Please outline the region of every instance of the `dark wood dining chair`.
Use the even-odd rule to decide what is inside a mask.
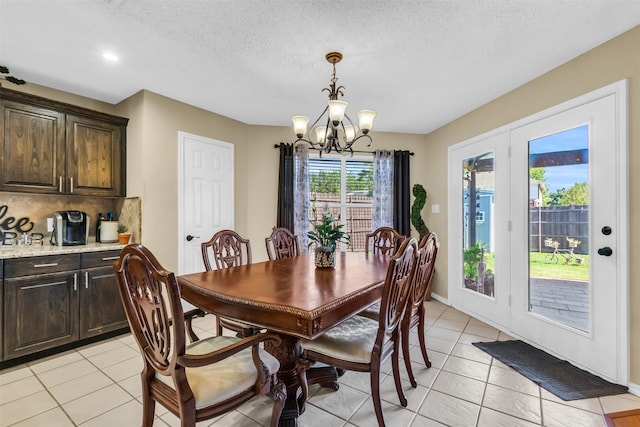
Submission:
[[[265,239],[267,253],[269,260],[281,259],[300,255],[299,254],[299,244],[297,236],[290,232],[287,228],[282,227],[274,228],[270,236]]]
[[[220,230],[214,234],[209,241],[201,243],[201,252],[206,271],[214,269],[211,260],[212,257],[216,268],[219,269],[252,263],[252,254],[250,241],[242,237],[236,232],[232,230]]]
[[[418,250],[416,239],[412,238],[404,240],[396,254],[391,258],[382,290],[381,305],[381,313],[385,313],[377,321],[361,316],[352,316],[313,340],[300,340],[303,351],[302,357],[312,363],[321,362],[339,369],[366,372],[370,372],[370,379],[374,408],[379,426],[385,426],[380,397],[380,370],[383,363],[391,356],[396,390],[402,406],[407,406],[407,401],[402,390],[399,373],[399,354],[401,343],[400,324],[405,312]],[[307,393],[307,381],[303,377],[302,392],[304,397]]]
[[[215,233],[209,241],[201,243],[201,251],[204,265],[206,270],[210,271],[214,269],[211,259],[213,259],[216,269],[222,269],[252,263],[252,254],[250,241],[241,237],[236,231],[224,229]],[[216,315],[216,327],[218,335],[222,335],[224,328],[237,332],[239,337],[244,337],[253,335],[260,332],[260,329],[252,325],[222,317]]]
[[[425,312],[424,301],[432,281],[438,249],[437,235],[432,232],[424,237],[420,242],[417,261],[406,312],[401,323],[402,345],[404,361],[412,387],[417,388],[417,383],[413,373],[410,361],[409,340],[409,334],[412,328],[417,328],[418,339],[425,364],[429,369],[432,365],[428,356],[425,339]]]
[[[393,255],[401,242],[405,237],[392,227],[388,227],[380,227],[366,235],[365,246],[365,253],[369,253],[370,250],[373,254]]]
[[[402,343],[403,357],[411,385],[415,388],[417,385],[410,362],[409,341],[409,334],[412,328],[417,327],[418,338],[423,358],[427,367],[432,367],[428,355],[425,339],[425,316],[424,302],[432,281],[438,249],[437,235],[431,232],[420,241],[415,270],[406,312],[401,324]],[[357,314],[375,320],[380,319],[379,302]]]
[[[279,363],[274,357],[260,348],[260,344],[269,340],[281,341],[275,334],[261,334],[246,338],[214,336],[186,345],[184,321],[175,321],[184,317],[180,296],[180,292],[174,273],[164,269],[150,251],[138,244],[125,247],[114,266],[121,300],[133,335],[143,356],[144,366],[141,374],[142,386],[143,418],[142,423],[143,427],[150,427],[154,424],[155,405],[157,401],[179,418],[181,427],[194,426],[196,422],[212,418],[232,410],[258,395],[267,395],[274,399],[271,426],[277,427],[286,397],[286,387],[277,378]]]

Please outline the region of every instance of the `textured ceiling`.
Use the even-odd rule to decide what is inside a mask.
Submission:
[[[325,53],[336,49],[345,55],[337,67],[338,83],[345,86],[345,96],[352,118],[358,109],[371,108],[379,113],[373,130],[416,133],[427,133],[618,35],[640,23],[640,1],[592,0],[445,0],[435,1],[361,0],[315,1],[271,0],[148,1],[130,0],[0,0],[0,64],[8,66],[14,75],[31,82],[116,104],[143,88],[250,124],[290,126],[290,116],[301,113],[315,119],[326,103],[326,95],[320,90],[328,85],[332,68],[324,59]],[[106,49],[120,55],[119,63],[107,63],[101,56]]]

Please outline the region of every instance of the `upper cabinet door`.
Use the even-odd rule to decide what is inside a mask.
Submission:
[[[121,165],[123,153],[121,127],[104,121],[79,116],[67,115],[67,190],[69,194],[83,195],[122,196],[122,188]]]
[[[3,143],[0,148],[0,190],[7,191],[47,193],[59,193],[64,191],[65,159],[65,135],[64,114],[54,110],[32,106],[15,102],[4,101],[1,106],[2,110],[1,130],[3,137]]]

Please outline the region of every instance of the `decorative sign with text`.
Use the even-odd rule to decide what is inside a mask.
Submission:
[[[9,209],[7,205],[2,205],[0,208],[0,231],[9,231],[13,230],[18,233],[26,233],[32,230],[35,224],[26,217],[18,218],[18,219],[12,216],[6,216]]]

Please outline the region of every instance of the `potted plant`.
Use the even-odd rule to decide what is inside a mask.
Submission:
[[[131,232],[128,232],[128,228],[125,225],[119,224],[117,230],[119,243],[122,244],[128,244],[131,236]]]
[[[341,241],[346,243],[350,243],[350,237],[340,229],[344,226],[337,223],[333,215],[326,210],[322,215],[320,222],[311,222],[313,226],[313,230],[309,231],[307,235],[310,241],[309,246],[315,245],[315,263],[317,268],[335,268],[335,256],[336,244]]]

